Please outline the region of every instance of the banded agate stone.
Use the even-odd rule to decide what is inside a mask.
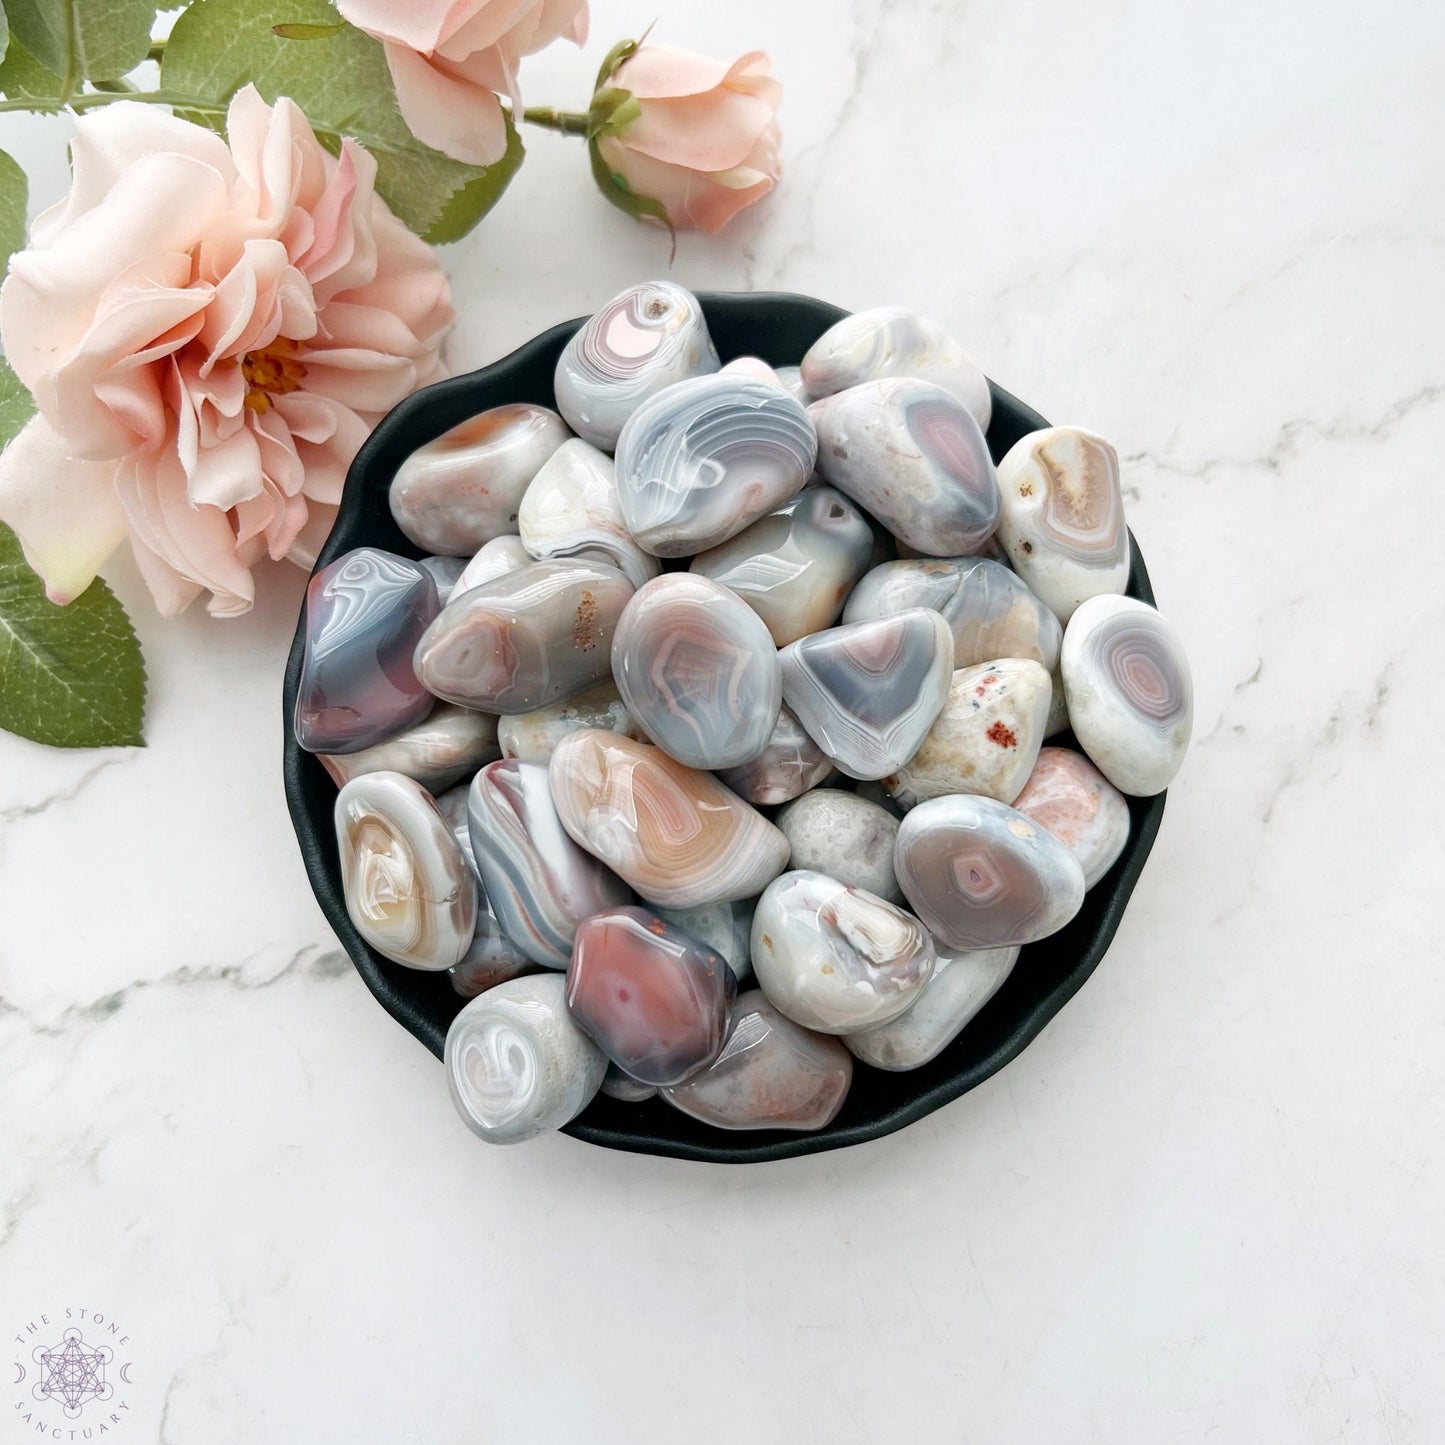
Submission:
[[[320,760],[339,787],[365,772],[396,771],[414,779],[435,795],[499,756],[496,716],[448,704],[439,704],[421,721],[368,748],[348,754],[321,754]]]
[[[1024,815],[1048,830],[1074,854],[1084,873],[1086,890],[1099,881],[1118,859],[1128,839],[1131,817],[1124,797],[1085,756],[1068,748],[1046,747],[1042,749],[1032,773],[1013,805]]]
[[[720,773],[721,780],[746,801],[761,806],[775,806],[796,798],[824,780],[833,770],[833,763],[808,734],[790,709],[781,707],[774,727],[762,751],[745,763]]]
[[[522,714],[500,716],[497,720],[498,743],[503,756],[546,765],[559,741],[569,733],[586,729],[598,729],[637,739],[645,736],[640,726],[628,709],[613,681],[609,680],[562,702]]]

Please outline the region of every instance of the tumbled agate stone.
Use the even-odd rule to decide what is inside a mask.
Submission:
[[[955,396],[971,413],[982,432],[987,430],[991,417],[991,399],[988,384],[979,368],[953,339],[935,323],[903,307],[879,307],[845,317],[822,335],[806,353],[799,371],[810,398],[819,398],[883,377],[911,377],[934,383]]]
[[[429,794],[416,781],[395,772],[372,772],[356,778],[340,789],[334,808],[341,878],[348,915],[365,941],[390,960],[417,969],[438,971],[450,968],[465,956],[474,935],[478,890],[449,826]]]
[[[549,766],[551,788],[560,818],[569,835],[654,904],[674,908],[753,897],[781,872],[787,861],[787,842],[775,827],[710,774],[685,767],[654,746],[599,731],[582,731],[568,735],[555,748]]]
[[[655,1085],[645,1084],[633,1079],[609,1060],[601,1086],[600,1092],[610,1097],[626,1103],[640,1103],[656,1096],[659,1091]]]
[[[563,829],[552,800],[546,768],[533,764],[503,759],[482,769],[472,782],[468,798],[468,822],[475,864],[490,903],[507,935],[532,960],[547,967],[566,969],[578,923],[590,914],[629,902],[631,896],[624,883],[574,842]]]
[[[829,486],[810,487],[727,541],[694,557],[689,570],[720,582],[741,597],[764,622],[779,648],[810,633],[833,625],[842,611],[845,598],[866,569],[875,539],[868,521],[853,503]]]
[[[999,520],[1000,502],[994,467],[982,432],[972,415],[955,397],[934,384],[907,377],[868,382],[814,403],[808,410],[818,431],[818,467],[827,481],[867,510],[903,542],[925,555],[951,557],[975,554],[987,544]]]
[[[605,563],[568,559],[534,563],[463,592],[444,608],[416,645],[415,667],[422,684],[438,697],[487,712],[512,714],[530,711],[567,699],[599,683],[608,675],[613,631],[634,587],[619,570]]]
[[[496,716],[441,703],[419,722],[364,750],[347,754],[322,754],[319,758],[338,787],[367,772],[394,771],[410,777],[435,794],[499,756]]]
[[[1035,764],[1045,734],[1052,686],[1047,671],[1035,660],[1007,658],[954,671],[944,707],[912,758],[884,783],[904,806],[955,793],[982,794],[1011,804],[1024,786]]]
[[[773,369],[777,383],[803,403],[811,399],[808,395],[802,379],[800,366],[779,366]]]
[[[680,1083],[714,1060],[723,1044],[734,987],[734,976],[721,956],[649,910],[634,906],[598,912],[579,925],[567,974],[567,1004],[575,1020],[597,1042],[607,1056],[636,1081],[661,1086]]]
[[[428,552],[470,558],[487,540],[515,531],[521,496],[543,463],[570,435],[558,414],[543,407],[521,403],[495,407],[476,415],[418,449],[401,464],[390,486],[390,506],[395,521],[408,538]]]
[[[719,363],[700,307],[693,294],[668,281],[643,282],[620,293],[586,320],[563,349],[555,369],[554,387],[558,408],[574,431],[586,441],[605,451],[615,450],[624,422],[646,398],[665,387],[688,378],[718,371]]]
[[[833,763],[807,733],[792,711],[782,706],[772,731],[761,753],[742,765],[722,771],[719,775],[724,783],[750,803],[762,806],[779,805],[797,797],[824,780],[833,770]]]
[[[751,975],[751,924],[756,902],[755,898],[716,903],[705,903],[686,908],[655,907],[654,911],[662,918],[723,957],[737,980],[744,980]]]
[[[1056,668],[1051,675],[1051,694],[1049,714],[1045,729],[1045,738],[1051,738],[1069,727],[1066,691],[1064,686],[1061,668]]]
[[[519,1143],[564,1126],[582,1110],[597,1093],[606,1069],[606,1056],[572,1019],[565,1005],[565,978],[558,972],[521,977],[498,985],[468,1003],[454,1019],[445,1038],[444,1061],[452,1101],[464,1123],[478,1137],[492,1144]]]
[[[984,796],[956,795],[923,802],[904,816],[895,847],[895,868],[902,891],[919,919],[946,946],[958,949],[996,948],[1031,942],[1056,932],[1076,914],[1084,897],[1084,877],[1078,861],[1057,838],[1013,808]]]
[[[786,872],[767,887],[758,901],[753,921],[751,957],[758,982],[772,1004],[799,1025],[825,1033],[845,1034],[887,1022],[911,1006],[934,969],[935,944],[918,919],[880,897],[810,870]]]
[[[295,737],[301,748],[317,753],[349,754],[368,748],[427,716],[434,701],[413,669],[413,652],[426,629],[439,612],[439,601],[433,579],[414,562],[377,548],[359,548],[345,554],[314,575],[307,587],[305,647],[293,721]]]
[[[884,778],[912,757],[944,705],[952,669],[952,635],[939,613],[917,608],[888,618],[824,630],[792,643],[779,653],[784,701],[840,771],[858,779]]]
[[[418,560],[417,565],[431,576],[437,588],[439,603],[444,606],[452,594],[466,567],[466,558],[451,556],[425,556]]]
[[[623,520],[612,458],[576,437],[563,444],[542,466],[521,500],[517,524],[522,542],[531,556],[542,561],[556,557],[582,557],[605,561],[620,569],[636,587],[657,575],[661,564],[634,541]]]
[[[650,739],[679,761],[698,769],[728,769],[758,756],[768,744],[781,706],[781,680],[776,650],[762,621],[736,594],[707,578],[679,571],[652,579],[637,591],[621,613],[612,642],[612,672],[624,702]]]
[[[893,903],[901,900],[893,865],[893,851],[899,825],[898,818],[878,804],[850,792],[828,788],[818,788],[803,795],[781,810],[774,821],[791,845],[790,867],[820,872],[840,882],[867,891]]]
[[[1059,839],[1074,855],[1083,870],[1086,888],[1092,887],[1108,872],[1123,850],[1129,834],[1130,815],[1123,795],[1081,754],[1063,747],[1044,747],[1025,786],[1014,802],[1016,809]]]
[[[689,556],[727,540],[798,492],[811,474],[818,446],[813,424],[801,403],[777,386],[737,375],[700,377],[672,386],[650,398],[631,415],[616,446],[616,476],[625,524],[642,548],[659,557]]]
[[[1019,955],[1019,946],[977,951],[939,950],[934,973],[909,1011],[884,1025],[847,1036],[844,1043],[857,1058],[876,1068],[894,1072],[916,1069],[938,1056],[962,1031],[1007,979]]]
[[[892,561],[871,569],[850,593],[843,614],[844,621],[852,622],[892,615],[907,608],[926,607],[939,612],[949,624],[954,637],[954,667],[964,667],[1004,657],[1033,659],[1051,672],[1058,664],[1063,629],[1054,615],[1013,571],[986,558],[928,558]]]
[[[501,716],[497,721],[497,736],[502,755],[545,765],[560,740],[570,733],[586,729],[599,729],[638,739],[645,737],[642,729],[625,704],[614,682],[609,680],[563,702],[522,714]]]
[[[495,538],[484,544],[466,564],[453,589],[453,598],[479,585],[531,565],[533,559],[518,536],[510,534]]]
[[[1091,596],[1123,593],[1129,580],[1130,546],[1124,513],[1117,453],[1107,440],[1078,427],[1053,427],[1031,433],[1018,440],[998,465],[998,481],[1003,504],[998,534],[1013,567],[1040,599],[1066,624],[1079,604]]]
[[[1193,707],[1192,680],[1187,657],[1172,627],[1155,609],[1134,599],[1100,595],[1080,605],[1067,627],[1062,652],[1062,669],[1070,722],[1081,746],[1114,786],[1132,796],[1151,796],[1168,787],[1182,762],[1192,733]]]
[[[733,1007],[727,1041],[715,1063],[685,1083],[663,1090],[663,1097],[683,1112],[715,1127],[734,1130],[755,1129],[820,1130],[832,1121],[844,1103],[853,1075],[853,1058],[839,1041],[799,1027],[773,1007],[760,990],[751,990],[739,996]]]
[[[758,380],[782,387],[783,385],[776,371],[767,362],[756,356],[746,355],[732,359],[720,368],[722,374],[743,376],[751,379]]]

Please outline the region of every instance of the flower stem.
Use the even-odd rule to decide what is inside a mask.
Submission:
[[[560,111],[552,107],[528,107],[523,110],[521,118],[525,121],[538,126],[555,130],[564,134],[585,136],[588,132],[589,118],[587,113]]]
[[[41,113],[83,112],[121,99],[151,104],[167,105],[187,110],[224,114],[227,109],[225,102],[170,91],[139,92],[125,91],[118,93],[90,93],[72,97],[66,101],[26,97],[0,100],[0,112],[27,111]]]

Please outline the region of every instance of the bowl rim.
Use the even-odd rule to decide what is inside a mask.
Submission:
[[[1107,952],[1156,838],[1165,807],[1165,792],[1149,798],[1129,798],[1131,831],[1120,859],[1091,893],[1109,886],[1088,944],[1062,979],[1022,1013],[990,1049],[875,1118],[831,1124],[819,1132],[710,1130],[696,1140],[646,1128],[647,1121],[680,1112],[660,1101],[611,1110],[617,1121],[592,1119],[598,1099],[560,1131],[583,1141],[613,1149],[715,1163],[766,1162],[852,1146],[893,1133],[962,1096],[1016,1058],[1083,986]],[[440,980],[451,995],[447,975],[408,970],[384,960],[364,942],[349,919],[334,866],[335,838],[329,814],[320,826],[308,799],[322,765],[296,743],[291,725],[304,650],[306,603],[303,596],[285,670],[282,699],[283,777],[289,811],[308,878],[322,912],[373,996],[394,1019],[441,1059],[446,1032],[414,996],[424,980]],[[381,515],[390,526],[385,492],[395,465],[380,483],[372,475],[477,410],[470,396],[518,372],[547,362],[588,318],[584,316],[554,325],[490,365],[437,382],[408,396],[387,414],[364,442],[350,466],[332,530],[311,575],[362,542],[351,538],[356,528]],[[814,298],[783,292],[697,292],[713,332],[724,321],[781,310],[816,326],[816,335],[850,313]],[[1028,432],[1050,425],[1042,416],[989,379],[995,418],[1007,414]],[[1130,532],[1131,568],[1127,594],[1152,605],[1155,601],[1144,559]],[[875,1072],[855,1060],[854,1085]],[[455,995],[456,1012],[468,1001]]]

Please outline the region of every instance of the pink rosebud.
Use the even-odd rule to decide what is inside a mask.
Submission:
[[[647,202],[656,203],[673,227],[717,232],[738,212],[771,192],[779,176],[779,129],[776,118],[782,91],[765,52],[749,52],[730,64],[667,45],[642,44],[604,78],[593,108],[608,117],[593,141],[597,181],[612,202],[632,214],[662,219]]]

